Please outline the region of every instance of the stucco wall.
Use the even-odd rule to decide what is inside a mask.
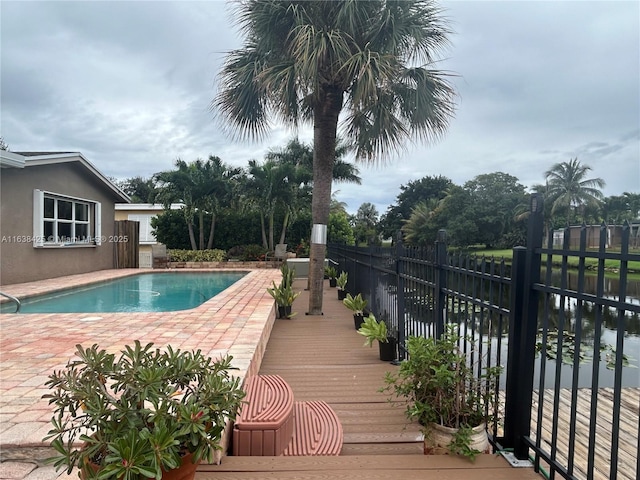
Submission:
[[[41,166],[32,166],[21,169],[13,168],[4,168],[0,173],[0,203],[1,207],[0,228],[0,284],[17,283],[114,268],[114,243],[108,241],[108,236],[113,234],[114,218],[114,204],[117,196],[78,162],[70,162]],[[33,248],[33,242],[19,243],[15,240],[23,238],[30,239],[33,234],[33,189],[38,189],[70,196],[101,202],[102,235],[107,237],[107,241],[98,246],[50,248]]]

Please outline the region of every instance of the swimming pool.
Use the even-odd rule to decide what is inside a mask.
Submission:
[[[169,272],[139,274],[105,282],[98,283],[26,299],[22,303],[20,313],[95,313],[118,312],[162,312],[184,310],[195,308],[224,290],[244,276],[245,272]],[[15,312],[15,305],[3,305],[2,312]]]

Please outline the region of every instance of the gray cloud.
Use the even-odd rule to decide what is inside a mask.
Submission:
[[[636,2],[555,2],[453,1],[444,3],[452,28],[451,47],[436,67],[456,74],[451,80],[459,91],[459,108],[446,137],[434,145],[410,145],[382,166],[359,166],[364,180],[362,186],[336,185],[339,200],[347,202],[354,213],[362,202],[372,202],[382,213],[396,198],[400,185],[427,175],[445,175],[460,185],[479,174],[500,171],[514,175],[527,187],[543,181],[543,173],[552,165],[576,156],[607,182],[606,196],[640,190],[640,32],[640,5]],[[261,159],[268,149],[282,147],[295,133],[276,127],[265,141],[255,144],[237,142],[223,135],[209,108],[225,52],[241,45],[224,2],[119,1],[103,2],[1,2],[1,134],[13,150],[80,150],[107,175],[118,177],[146,176],[171,167],[178,156],[188,161],[213,154],[234,165],[244,166],[250,158]],[[297,132],[303,141],[311,141],[310,128]]]

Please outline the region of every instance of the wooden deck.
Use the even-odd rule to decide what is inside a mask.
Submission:
[[[407,424],[402,408],[388,403],[386,395],[377,391],[382,387],[385,372],[398,367],[379,361],[377,346],[367,348],[363,346],[364,338],[356,333],[351,313],[337,299],[337,291],[326,286],[322,316],[305,316],[308,303],[307,291],[303,291],[294,304],[294,311],[298,314],[289,320],[277,320],[270,337],[260,371],[261,374],[277,374],[283,377],[293,389],[296,400],[324,400],[335,410],[344,427],[344,443],[340,457],[224,457],[221,465],[201,465],[195,480],[240,479],[375,479],[401,478],[406,480],[429,478],[431,473],[440,480],[473,479],[542,479],[532,468],[513,468],[500,456],[482,455],[473,463],[465,459],[451,456],[426,456],[422,454],[422,437],[418,424]],[[306,285],[306,281],[296,279],[295,288],[302,290]]]

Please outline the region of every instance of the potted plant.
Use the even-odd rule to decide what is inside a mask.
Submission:
[[[291,268],[285,263],[280,269],[282,276],[281,283],[278,285],[273,281],[273,287],[267,288],[267,292],[273,297],[276,302],[278,313],[278,318],[290,318],[293,316],[292,311],[292,305],[294,301],[301,293],[293,291],[293,281],[295,278],[295,269]]]
[[[471,353],[475,346],[474,338],[459,336],[456,325],[449,325],[440,339],[409,336],[407,343],[407,359],[402,362],[397,372],[388,372],[385,379],[386,385],[384,389],[395,397],[406,399],[406,415],[411,420],[419,420],[425,435],[425,453],[439,453],[447,451],[473,459],[488,448],[486,426],[495,420],[499,405],[499,398],[496,393],[502,366],[483,366],[480,359],[476,365],[470,364],[468,359],[478,358],[477,352]],[[467,350],[462,346],[466,343]]]
[[[165,351],[135,341],[134,346],[126,346],[117,357],[95,345],[87,349],[76,345],[78,359],[69,360],[65,368],[50,375],[46,384],[52,392],[43,396],[55,406],[51,429],[44,441],[50,441],[56,455],[47,461],[59,469],[66,466],[67,475],[77,466],[82,478],[116,479],[131,480],[150,478],[160,479],[164,474],[174,474],[179,467],[188,471],[178,473],[181,478],[192,478],[200,460],[213,461],[215,451],[221,449],[220,441],[227,422],[234,420],[244,394],[239,385],[239,379],[230,376],[231,356],[214,361],[199,352],[173,350],[169,345]]]
[[[329,281],[329,286],[333,288],[337,286],[337,272],[336,268],[331,266],[327,266],[326,268],[325,266],[325,275],[328,277]]]
[[[390,336],[385,322],[381,320],[379,322],[372,313],[369,313],[358,330],[358,333],[366,337],[365,346],[372,346],[374,340],[377,340],[379,345],[379,352],[380,360],[385,361],[392,361],[396,359],[395,350],[395,339],[391,336]]]
[[[340,274],[336,279],[336,283],[338,290],[338,300],[339,300],[343,301],[346,296],[346,286],[348,279],[348,273],[343,271],[342,270]]]
[[[364,309],[367,304],[367,300],[363,298],[360,293],[353,297],[348,292],[343,300],[343,304],[353,312],[355,329],[358,330],[362,324],[364,320]]]
[[[272,281],[273,285],[271,288],[267,288],[267,292],[273,297],[276,302],[278,313],[278,318],[290,318],[293,316],[292,309],[292,305],[294,301],[300,294],[300,292],[295,292],[292,286],[283,282],[279,285]]]

